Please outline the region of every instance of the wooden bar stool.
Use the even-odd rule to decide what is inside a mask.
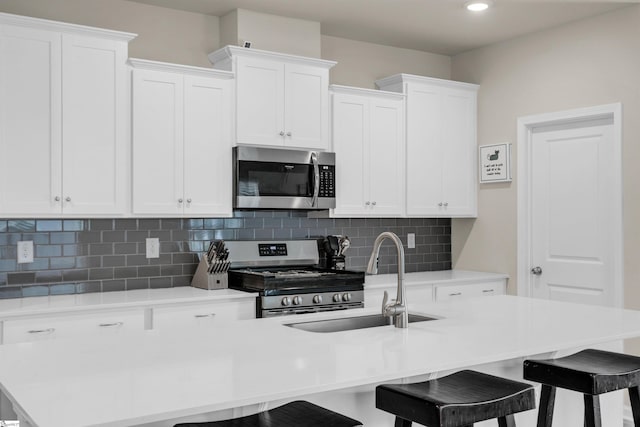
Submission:
[[[465,370],[444,377],[424,382],[409,384],[379,385],[376,389],[376,407],[396,416],[395,427],[410,427],[415,422],[428,427],[471,427],[476,422],[498,418],[499,427],[516,427],[513,414],[535,408],[535,389],[530,385],[470,370]]]
[[[585,412],[584,427],[600,427],[601,421],[599,395],[609,392],[628,388],[635,426],[640,427],[640,399],[639,395],[640,375],[640,358],[633,356],[617,353],[591,349],[587,349],[566,357],[544,360],[526,360],[524,364],[523,375],[525,379],[537,382],[542,384],[542,388],[537,427],[551,427],[552,423],[556,387],[575,391],[584,394]]]
[[[177,424],[173,427],[289,427],[350,427],[363,426],[360,422],[306,401],[294,401],[276,408],[248,416],[227,420],[198,423],[185,423]]]

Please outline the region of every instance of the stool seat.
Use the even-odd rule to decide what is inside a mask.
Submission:
[[[381,385],[376,388],[376,407],[407,421],[409,426],[414,422],[430,427],[458,427],[471,425],[476,422],[498,418],[501,426],[507,424],[505,417],[515,413],[535,408],[535,389],[530,385],[470,370],[465,370],[443,377],[421,383]]]
[[[618,390],[628,389],[635,426],[640,426],[640,358],[623,354],[592,349],[587,349],[566,357],[544,360],[525,360],[523,367],[523,375],[525,379],[535,381],[542,384],[537,427],[551,427],[553,422],[553,416],[556,388],[566,389],[582,393],[584,402],[584,427],[601,427],[601,416],[599,395],[605,393]]]
[[[363,426],[360,422],[306,401],[295,401],[276,408],[255,414],[234,419],[218,421],[197,423],[185,423],[177,424],[173,427],[283,427],[287,426],[304,427],[350,427]]]
[[[544,360],[525,360],[523,374],[525,379],[552,386],[572,390],[585,394],[598,395],[612,391],[634,387],[640,385],[640,357],[592,349],[587,349],[566,357]]]

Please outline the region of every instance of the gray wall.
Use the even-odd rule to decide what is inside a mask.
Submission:
[[[406,268],[407,272],[451,269],[451,232],[450,219],[311,219],[302,211],[237,211],[234,218],[218,219],[102,219],[34,220],[30,219],[0,220],[0,298],[13,298],[33,296],[188,286],[197,266],[197,255],[205,250],[212,239],[234,240],[289,239],[322,237],[331,234],[342,234],[350,237],[353,246],[347,252],[347,268],[364,271],[376,236],[383,231],[395,231],[405,242],[407,233],[416,233],[416,249],[406,249]],[[384,244],[379,257],[380,273],[397,272],[395,249],[391,244]],[[33,240],[35,248],[35,263],[17,264],[16,241]],[[147,259],[145,255],[145,241],[146,237],[158,237],[160,241],[160,259]]]

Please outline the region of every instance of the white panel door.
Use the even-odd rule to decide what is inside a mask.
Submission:
[[[177,215],[182,214],[184,205],[183,194],[183,131],[183,79],[182,75],[172,73],[143,70],[133,70],[133,214],[164,214]]]
[[[370,119],[369,168],[371,215],[376,216],[404,216],[404,183],[405,179],[404,162],[404,127],[403,100],[374,99],[370,100]]]
[[[27,28],[0,25],[0,216],[56,214],[61,212],[61,87],[61,39],[59,34]]]
[[[476,192],[477,182],[476,155],[477,151],[475,134],[476,130],[476,92],[448,89],[443,92],[442,105],[444,116],[442,146],[443,159],[442,164],[442,208],[441,212],[453,216],[458,215],[475,216],[477,212]]]
[[[285,72],[285,145],[295,147],[314,149],[328,149],[328,70],[302,65],[286,64]]]
[[[231,126],[229,110],[231,105],[230,98],[231,80],[223,80],[185,75],[184,80],[184,195],[185,199],[184,211],[185,215],[232,216],[232,161]]]
[[[241,144],[284,145],[285,138],[284,117],[284,64],[280,62],[260,59],[238,57],[237,62],[237,130],[237,142]]]
[[[414,216],[437,216],[441,213],[438,205],[442,200],[442,131],[443,109],[441,92],[439,88],[431,86],[413,85],[407,89],[407,147],[406,151],[407,179],[407,215]]]
[[[369,129],[368,100],[362,97],[339,94],[335,94],[333,101],[333,148],[336,154],[336,182],[340,184],[336,186],[336,207],[333,213],[338,216],[360,215],[369,213],[365,202],[369,202],[369,166],[366,160],[368,153]]]
[[[65,213],[76,214],[126,214],[128,172],[128,138],[127,126],[128,106],[127,48],[126,43],[72,35],[63,35],[63,204]]]
[[[616,170],[609,166],[615,163],[613,157],[613,124],[609,118],[560,126],[533,129],[532,146],[532,265],[541,269],[541,273],[532,280],[532,294],[536,297],[604,305],[615,305],[613,283],[615,283],[613,263],[614,245],[614,223],[611,214],[614,201],[612,187]]]

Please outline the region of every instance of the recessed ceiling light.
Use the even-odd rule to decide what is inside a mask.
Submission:
[[[491,2],[486,0],[475,0],[465,3],[465,5],[466,9],[470,11],[477,12],[483,11],[489,8],[491,4]]]

